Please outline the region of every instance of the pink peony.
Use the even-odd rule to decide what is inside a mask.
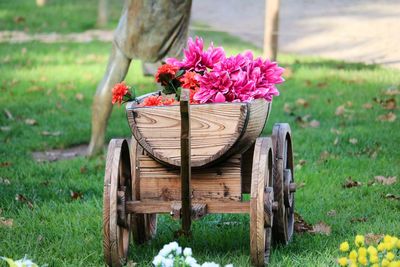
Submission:
[[[203,41],[200,37],[196,37],[194,42],[192,38],[189,38],[187,45],[188,49],[184,50],[184,60],[180,61],[174,58],[167,58],[166,61],[167,63],[188,71],[195,71],[201,73],[207,71],[207,69],[213,69],[214,65],[219,62],[225,59],[225,53],[222,47],[214,48],[212,42],[207,50],[208,51],[203,51]]]

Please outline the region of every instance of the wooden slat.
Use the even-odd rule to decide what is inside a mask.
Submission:
[[[197,104],[191,106],[191,162],[193,167],[198,167],[208,165],[217,161],[225,159],[234,154],[243,152],[253,144],[262,131],[270,109],[270,103],[262,99],[258,99],[248,103]],[[143,107],[138,107],[132,102],[127,105],[127,116],[133,135],[139,143],[150,155],[159,161],[174,166],[180,166],[180,119],[179,106]]]
[[[241,186],[240,159],[240,155],[235,155],[225,162],[206,169],[192,169],[192,175],[191,184],[192,200],[216,199],[241,200]],[[165,166],[146,156],[139,156],[140,182],[140,195],[142,200],[148,199],[173,201],[174,200],[181,200],[181,186],[179,169]]]
[[[142,213],[146,214],[157,213],[170,213],[172,209],[172,205],[181,205],[181,201],[156,201],[145,200],[141,201],[130,201],[126,202],[126,211],[130,213]],[[195,201],[191,204],[203,204],[207,205],[207,214],[228,213],[232,214],[237,213],[249,213],[249,209],[250,203],[231,200],[220,201],[210,200],[205,201]]]

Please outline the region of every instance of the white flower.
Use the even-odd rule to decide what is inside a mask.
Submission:
[[[160,249],[159,255],[163,257],[167,257],[171,252],[171,250],[170,246],[166,245],[165,244],[161,250]]]
[[[174,241],[174,242],[169,243],[168,246],[172,249],[170,250],[174,250],[173,251],[178,249],[179,245],[178,243]]]
[[[190,248],[186,248],[183,250],[183,254],[185,257],[192,256],[192,249]]]
[[[229,265],[225,265],[225,267],[233,267],[233,264],[227,264]]]
[[[164,258],[160,255],[157,255],[153,260],[153,265],[157,267],[161,265]]]
[[[188,256],[187,256],[185,260],[185,263],[191,266],[192,266],[197,263],[196,259],[192,258],[194,257]]]
[[[206,262],[202,264],[201,267],[219,267],[219,264],[217,264],[213,262]]]
[[[165,267],[173,267],[174,263],[174,260],[172,259],[163,259],[162,266]]]
[[[178,248],[176,250],[176,255],[178,255],[178,256],[182,254],[182,247],[178,246]]]

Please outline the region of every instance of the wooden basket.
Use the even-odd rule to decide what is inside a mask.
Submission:
[[[244,152],[254,143],[256,139],[261,133],[267,120],[271,107],[271,103],[263,99],[258,99],[247,103],[196,104],[190,106],[191,132],[191,167],[199,167],[209,165],[221,161],[234,154]],[[137,106],[135,102],[129,102],[126,107],[127,117],[133,136],[150,156],[161,163],[178,167],[180,166],[180,111],[178,105],[170,106],[144,107]]]

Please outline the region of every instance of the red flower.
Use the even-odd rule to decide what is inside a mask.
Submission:
[[[199,86],[199,82],[197,80],[197,73],[195,72],[191,72],[187,71],[180,79],[181,85],[183,88],[190,89],[194,89],[198,87]]]
[[[163,105],[167,106],[168,105],[175,105],[179,103],[179,102],[172,98],[165,98],[163,102]]]
[[[115,84],[112,90],[112,104],[118,103],[121,104],[125,95],[130,95],[129,89],[125,84],[124,82]]]
[[[159,67],[155,76],[155,80],[163,85],[167,85],[169,81],[170,81],[175,78],[176,72],[180,69],[177,67],[169,64],[165,64]]]
[[[196,93],[198,92],[199,88],[195,88],[194,90],[190,90],[190,97],[189,95],[190,99],[190,104],[198,104],[199,102],[193,98]]]
[[[161,106],[163,105],[162,100],[162,96],[150,96],[146,98],[145,98],[141,104],[139,105],[142,106]]]

